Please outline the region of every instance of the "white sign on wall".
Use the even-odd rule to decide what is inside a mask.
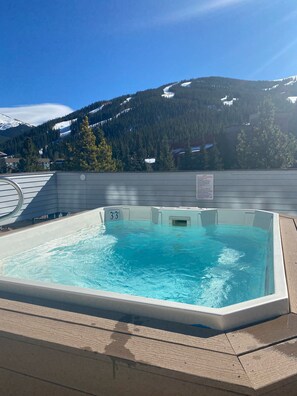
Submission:
[[[199,174],[201,175],[196,175],[196,198],[199,200],[213,200],[214,198],[214,175],[212,174]]]

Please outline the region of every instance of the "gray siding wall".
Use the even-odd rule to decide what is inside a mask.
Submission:
[[[6,224],[10,224],[15,222],[34,218],[46,214],[58,212],[58,205],[56,185],[56,174],[52,172],[50,173],[45,172],[43,173],[5,175],[5,177],[17,183],[22,189],[24,197],[24,203],[20,212],[10,219],[3,221],[0,220],[0,226]],[[0,182],[0,215],[4,215],[12,211],[16,207],[18,200],[17,194],[14,188],[5,183],[6,184]]]
[[[0,225],[11,223],[55,212],[76,212],[101,206],[117,205],[191,206],[229,208],[255,208],[274,211],[297,216],[297,170],[274,170],[270,171],[241,171],[195,172],[134,173],[111,173],[49,172],[30,174],[18,174],[6,176],[18,183],[24,192],[25,200],[21,212],[12,219],[5,222],[0,221]],[[212,174],[214,178],[214,200],[196,200],[196,176],[203,173]],[[17,195],[12,188],[0,182],[0,215],[10,212],[17,204]]]
[[[255,208],[280,212],[286,214],[297,215],[297,170],[270,170],[266,171],[229,171],[207,172],[180,172],[144,173],[57,173],[57,185],[59,210],[71,212],[94,208],[100,206],[125,204],[134,205],[191,206],[229,208]],[[196,200],[196,175],[204,173],[214,174],[214,200]]]

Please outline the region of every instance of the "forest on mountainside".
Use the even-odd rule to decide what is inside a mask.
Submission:
[[[81,156],[79,150],[74,148],[82,134],[84,120],[86,116],[95,138],[95,146],[99,147],[103,140],[112,153],[113,165],[109,171],[154,171],[177,170],[205,170],[251,168],[281,168],[294,166],[295,162],[297,127],[297,102],[289,99],[297,96],[297,84],[293,77],[280,81],[246,81],[215,77],[208,77],[174,84],[169,88],[165,86],[105,101],[96,102],[65,117],[51,121],[27,131],[0,144],[0,150],[16,157],[22,157],[26,140],[31,139],[37,153],[41,150],[43,156],[51,159],[53,169],[72,170],[80,170],[79,160],[72,162],[68,159]],[[63,121],[69,121],[69,132],[65,137],[55,125]],[[90,171],[105,171],[104,166],[95,165]],[[155,163],[146,160],[155,158]],[[55,162],[59,158],[59,165]]]

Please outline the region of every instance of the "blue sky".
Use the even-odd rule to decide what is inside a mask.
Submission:
[[[0,109],[16,106],[49,103],[62,104],[77,109],[99,100],[103,100],[172,82],[202,76],[221,76],[248,79],[274,79],[297,74],[297,0],[291,0],[5,0],[0,0]]]

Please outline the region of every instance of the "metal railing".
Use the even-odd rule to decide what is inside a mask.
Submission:
[[[22,190],[20,186],[15,182],[9,179],[4,177],[0,177],[0,183],[5,183],[13,187],[16,191],[18,195],[18,203],[16,207],[10,212],[9,213],[4,215],[0,215],[0,222],[1,222],[8,219],[12,217],[19,212],[23,204],[24,200],[24,198]]]

